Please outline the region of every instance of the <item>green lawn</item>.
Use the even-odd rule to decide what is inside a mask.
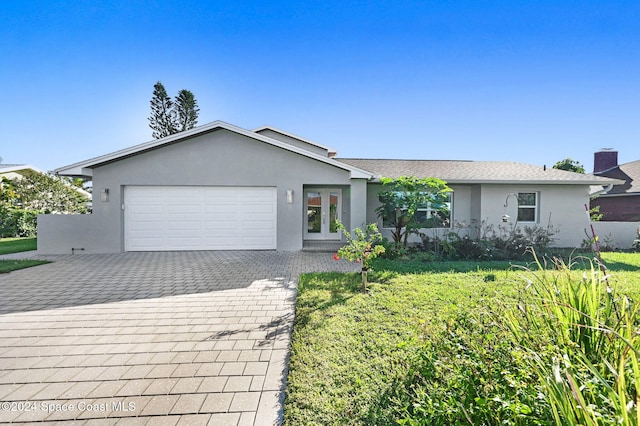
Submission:
[[[510,306],[521,295],[532,272],[513,267],[509,262],[476,263],[472,262],[449,262],[427,263],[378,260],[375,273],[370,273],[370,290],[368,294],[360,293],[360,275],[333,273],[303,275],[300,280],[285,408],[285,424],[367,424],[374,425],[397,424],[547,424],[551,420],[548,406],[539,396],[539,389],[531,373],[515,356],[503,333],[500,311]],[[640,254],[611,253],[603,255],[610,268],[611,285],[638,300],[640,296]],[[589,265],[582,262],[573,269],[585,268]],[[581,276],[583,272],[576,270],[574,274]]]
[[[4,238],[0,240],[0,254],[7,254],[35,250],[37,249],[37,238]],[[50,263],[47,261],[27,259],[28,260],[0,260],[0,273],[7,273],[15,270],[22,269],[47,263]]]
[[[51,262],[43,260],[25,259],[20,260],[0,260],[0,273],[8,273],[12,271],[27,268],[44,264]]]
[[[4,238],[0,239],[0,254],[5,254],[21,252],[35,250],[37,249],[37,240],[34,236],[33,238]]]

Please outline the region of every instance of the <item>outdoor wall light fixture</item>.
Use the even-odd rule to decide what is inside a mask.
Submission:
[[[288,189],[286,193],[287,195],[287,203],[292,204],[293,202],[293,190],[289,189]]]
[[[508,223],[509,221],[510,216],[506,214],[505,213],[502,217],[502,222],[504,223]]]
[[[108,202],[109,200],[109,189],[107,188],[103,188],[101,191],[101,201],[104,202]]]

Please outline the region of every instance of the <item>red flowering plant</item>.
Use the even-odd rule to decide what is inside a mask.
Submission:
[[[363,292],[366,292],[367,278],[367,273],[371,268],[372,260],[385,252],[385,248],[380,244],[383,238],[378,230],[376,222],[366,225],[365,229],[359,228],[355,228],[352,235],[345,227],[342,223],[338,222],[337,227],[343,234],[347,240],[347,244],[340,248],[333,258],[336,260],[343,258],[352,262],[361,263],[361,272],[363,283]]]

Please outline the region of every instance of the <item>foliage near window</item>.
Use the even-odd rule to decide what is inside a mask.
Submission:
[[[558,230],[552,227],[528,226],[519,227],[495,226],[484,222],[478,227],[471,227],[464,224],[456,223],[452,229],[439,236],[422,235],[422,245],[416,248],[424,253],[429,259],[436,260],[517,260],[529,258],[531,250],[541,253],[547,252]]]
[[[378,194],[379,199],[382,205],[375,210],[378,216],[382,218],[384,226],[393,228],[392,235],[396,248],[402,246],[406,247],[409,235],[417,232],[423,227],[437,227],[445,225],[450,219],[450,194],[451,190],[443,180],[435,178],[418,178],[414,176],[403,176],[395,179],[387,178],[380,179],[385,189]]]

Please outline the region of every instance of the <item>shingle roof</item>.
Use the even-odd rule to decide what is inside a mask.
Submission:
[[[606,195],[614,195],[634,193],[640,193],[640,160],[637,161],[626,163],[600,173],[596,174],[596,176],[602,176],[621,180],[625,182],[620,185],[615,185]]]
[[[401,176],[434,177],[442,179],[449,183],[535,183],[546,184],[553,183],[599,185],[605,185],[615,182],[610,179],[549,168],[515,162],[491,161],[428,160],[363,159],[345,158],[338,158],[337,160],[361,169],[369,171],[380,177],[396,178]]]

